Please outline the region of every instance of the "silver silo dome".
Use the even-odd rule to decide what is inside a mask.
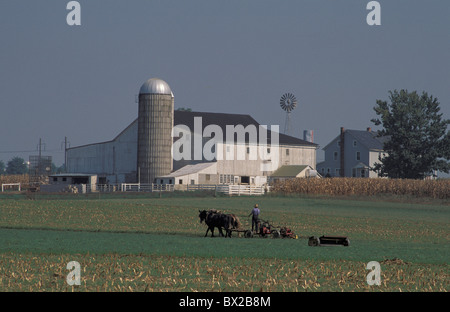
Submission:
[[[162,80],[157,78],[153,78],[148,80],[141,86],[139,96],[138,129],[138,152],[137,167],[139,177],[141,183],[154,183],[156,177],[166,175],[170,173],[173,167],[171,150],[172,148],[172,137],[174,102],[173,94],[168,84]]]

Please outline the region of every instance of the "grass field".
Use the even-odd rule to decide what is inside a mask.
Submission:
[[[288,291],[449,291],[449,235],[450,207],[447,202],[436,200],[429,202],[399,198],[362,197],[352,198],[281,196],[247,197],[228,197],[165,195],[161,198],[140,195],[120,196],[115,195],[46,197],[30,200],[18,195],[0,196],[0,291]],[[255,202],[260,205],[263,219],[291,227],[300,239],[245,238],[234,235],[232,239],[204,237],[206,226],[199,223],[198,210],[213,208],[238,215],[245,227],[249,227],[248,215]],[[349,247],[308,247],[307,237],[323,235],[348,235],[351,243]],[[368,261],[378,261],[381,266],[381,286],[369,286],[366,281]],[[65,279],[69,271],[65,268],[70,261],[78,261],[81,266],[81,286],[69,286]]]

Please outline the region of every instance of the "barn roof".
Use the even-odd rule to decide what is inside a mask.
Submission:
[[[283,165],[272,174],[271,173],[271,177],[295,177],[309,166],[307,165]]]
[[[259,128],[260,124],[252,117],[250,115],[240,114],[219,113],[205,112],[175,111],[174,114],[174,126],[179,125],[186,125],[192,131],[194,131],[194,117],[202,117],[202,130],[209,125],[217,125],[222,129],[223,135],[223,141],[226,141],[226,129],[227,125],[233,125],[231,126],[242,125],[244,128],[250,125],[254,125],[258,131],[257,136],[259,141]],[[298,145],[316,147],[319,145],[295,137],[279,133],[279,145]],[[271,131],[267,130],[267,144],[271,144]],[[248,142],[248,135],[246,135],[245,141]],[[235,135],[235,142],[237,139]]]
[[[187,165],[167,175],[159,177],[161,178],[165,178],[178,177],[190,174],[194,174],[199,172],[217,163],[215,162],[210,162],[206,163],[201,163],[193,165]]]

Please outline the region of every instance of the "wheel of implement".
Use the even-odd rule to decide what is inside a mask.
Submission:
[[[320,242],[319,238],[312,236],[313,237],[309,237],[308,244],[310,246],[319,246]]]
[[[251,230],[247,230],[244,234],[244,237],[247,238],[252,238],[253,236],[253,234]]]
[[[278,230],[274,230],[273,232],[272,230],[272,237],[275,238],[279,238],[280,236],[280,232]]]
[[[349,246],[350,244],[350,242],[348,238],[346,238],[343,244],[345,246]]]

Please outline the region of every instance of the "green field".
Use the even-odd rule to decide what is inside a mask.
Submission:
[[[369,197],[351,198],[303,197],[296,196],[232,197],[214,197],[210,195],[165,195],[161,198],[148,195],[100,195],[91,196],[43,196],[33,200],[17,195],[0,196],[0,291],[288,291],[449,291],[449,237],[450,207],[447,202]],[[238,215],[246,229],[250,226],[248,215],[255,202],[260,205],[263,219],[270,220],[273,224],[290,226],[300,239],[245,238],[235,235],[231,238],[203,237],[207,226],[199,223],[198,210],[213,208]],[[309,247],[307,237],[324,235],[348,235],[351,243],[349,247]],[[81,266],[81,286],[69,286],[65,280],[67,273],[66,264],[77,260]],[[381,286],[369,286],[366,281],[368,261],[378,261],[381,265]]]

